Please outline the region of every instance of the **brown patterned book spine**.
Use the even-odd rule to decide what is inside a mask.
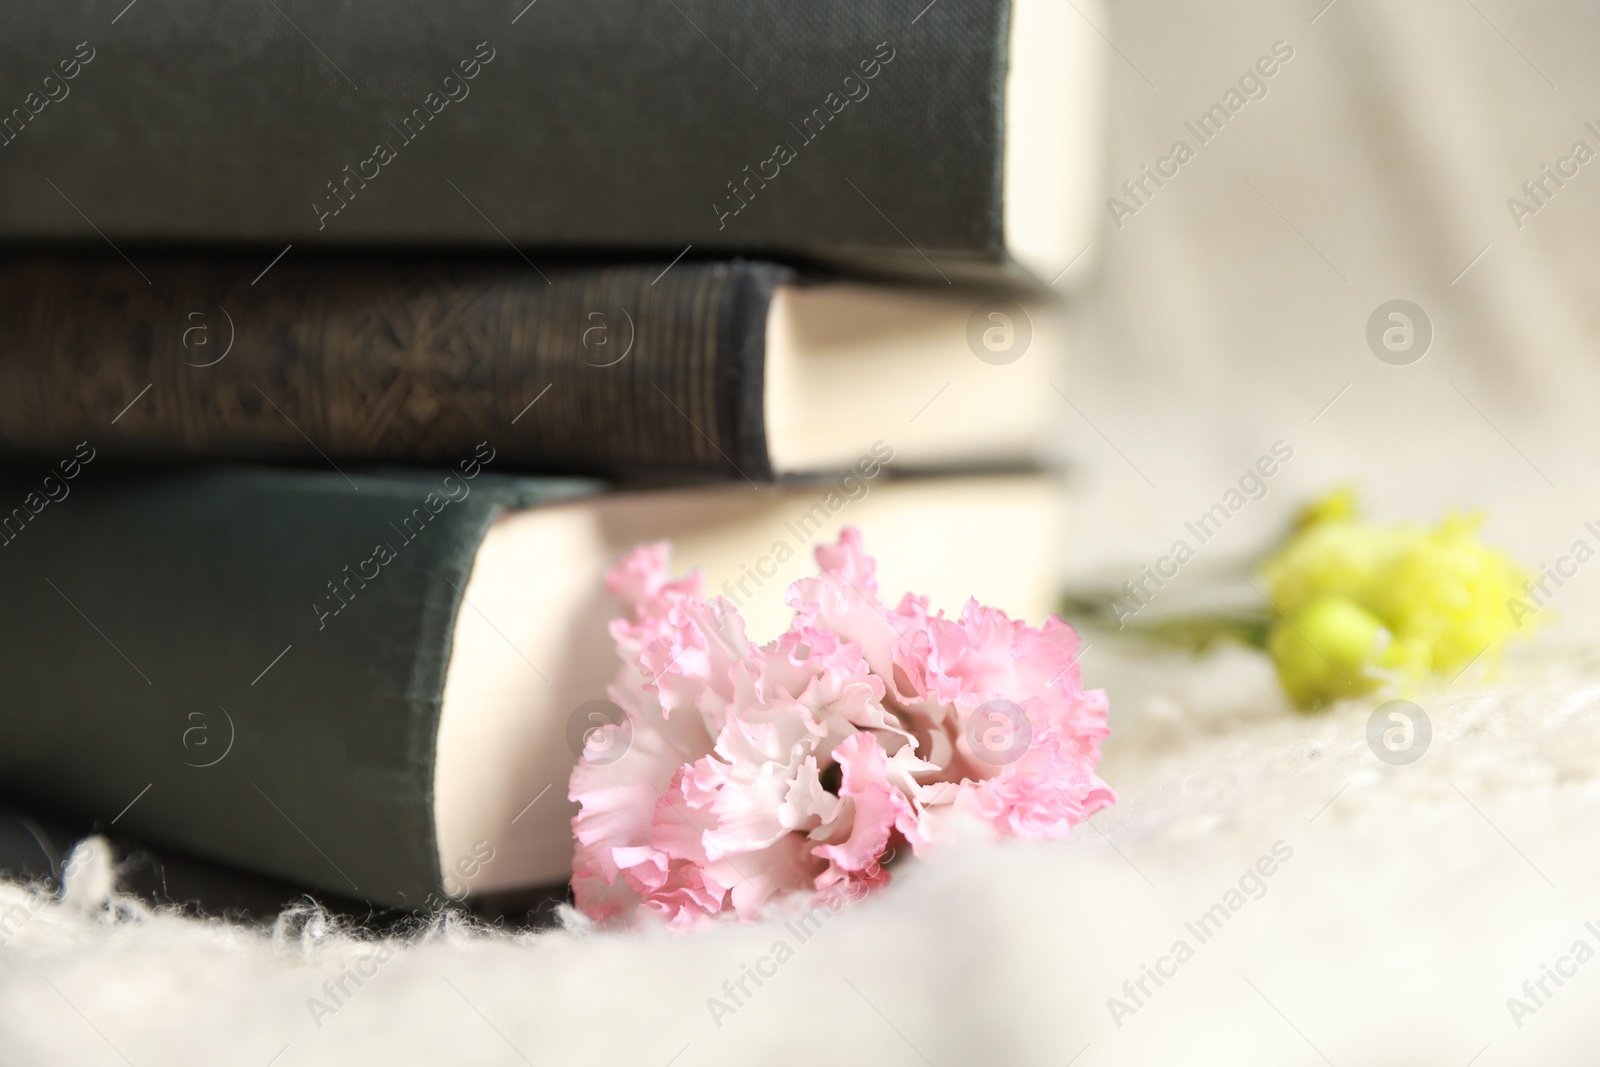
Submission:
[[[544,269],[523,262],[453,263],[315,258],[274,263],[188,258],[167,260],[33,255],[0,261],[0,459],[51,455],[87,438],[111,459],[221,458],[316,464],[454,461],[487,439],[509,469],[631,477],[772,478],[761,418],[765,318],[773,289],[787,275],[783,268],[745,261],[656,263]]]

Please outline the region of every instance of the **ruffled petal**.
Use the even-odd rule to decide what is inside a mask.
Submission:
[[[621,663],[611,694],[626,722],[597,730],[572,776],[570,795],[582,809],[575,819],[574,897],[580,910],[597,920],[635,926],[650,916],[682,930],[723,915],[756,920],[772,901],[797,893],[859,895],[889,882],[884,865],[900,846],[921,853],[951,819],[978,819],[1003,836],[1055,839],[1115,798],[1095,771],[1108,722],[1105,694],[1081,689],[1077,634],[1053,616],[1037,629],[970,600],[956,619],[930,613],[927,600],[907,594],[892,608],[880,602],[874,564],[856,530],[846,529],[837,544],[817,548],[820,575],[791,585],[786,600],[797,612],[789,630],[765,646],[752,645],[731,603],[703,598],[698,574],[670,581],[666,543],[644,545],[623,557],[607,576],[607,588],[629,608],[611,627]]]

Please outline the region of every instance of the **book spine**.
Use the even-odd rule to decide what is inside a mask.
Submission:
[[[184,259],[143,262],[137,271],[121,259],[31,255],[0,264],[0,449],[14,457],[53,454],[87,438],[112,459],[234,458],[337,467],[351,462],[450,462],[487,440],[498,450],[500,468],[627,477],[680,476],[771,479],[761,412],[766,315],[774,286],[788,275],[780,268],[750,262],[683,262],[539,271],[524,263],[456,265],[344,260],[279,263],[263,273],[256,263]]]

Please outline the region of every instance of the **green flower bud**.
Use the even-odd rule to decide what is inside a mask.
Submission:
[[[1314,601],[1292,618],[1279,618],[1269,637],[1268,647],[1286,691],[1300,706],[1313,707],[1372,690],[1383,680],[1377,669],[1379,660],[1392,639],[1389,631],[1378,618],[1348,598],[1327,595]]]

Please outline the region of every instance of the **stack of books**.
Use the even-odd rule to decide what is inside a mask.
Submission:
[[[1036,623],[1052,609],[1060,498],[1045,465],[1047,428],[1063,409],[1061,295],[1089,272],[1098,173],[1098,46],[1091,23],[1054,0],[542,3],[136,4],[74,10],[28,0],[0,16],[0,449],[12,472],[0,487],[1,686],[0,787],[45,853],[66,843],[35,831],[42,817],[141,841],[176,865],[198,859],[332,898],[404,910],[491,899],[565,881],[572,853],[566,781],[616,670],[602,579],[606,566],[639,541],[671,539],[679,573],[697,565],[764,641],[786,626],[785,588],[846,525],[861,527],[889,598],[911,588],[956,611],[970,594]]]

